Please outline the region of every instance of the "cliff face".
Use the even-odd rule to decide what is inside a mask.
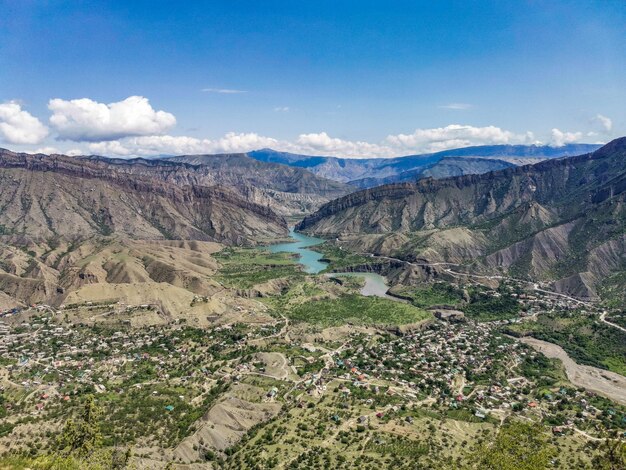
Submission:
[[[247,201],[222,186],[176,185],[152,172],[128,165],[123,172],[119,166],[100,159],[79,159],[58,155],[32,155],[0,151],[0,230],[2,234],[37,239],[56,237],[67,239],[80,239],[95,235],[119,235],[136,239],[176,239],[207,240],[238,244],[252,243],[259,238],[281,236],[287,234],[287,225],[283,218],[267,207]]]
[[[389,185],[357,192],[330,202],[302,221],[297,228],[317,235],[350,239],[353,246],[358,239],[371,246],[374,239],[388,238],[390,232],[410,234],[401,244],[386,244],[385,254],[408,258],[423,258],[467,263],[479,261],[484,267],[505,269],[512,273],[545,279],[563,279],[584,272],[592,273],[587,278],[587,286],[597,286],[606,274],[626,267],[626,246],[616,242],[626,231],[626,137],[614,141],[592,153],[479,175],[462,176],[440,180],[427,179],[412,183]],[[595,295],[594,287],[589,288],[589,295]],[[581,284],[562,282],[566,285]]]
[[[346,194],[354,190],[351,186],[317,176],[302,168],[293,168],[282,164],[258,162],[244,154],[227,154],[225,155],[200,155],[180,156],[155,160],[132,160],[130,165],[123,160],[113,160],[124,171],[156,174],[161,179],[179,185],[200,185],[205,186],[224,185],[248,201],[271,207],[273,211],[285,216],[300,216],[314,211],[328,201]]]

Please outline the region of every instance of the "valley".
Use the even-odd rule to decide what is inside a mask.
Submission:
[[[553,468],[593,468],[606,457],[603,443],[626,431],[624,386],[626,334],[621,326],[622,303],[569,291],[552,280],[490,266],[483,258],[467,259],[478,248],[468,245],[466,229],[434,218],[431,226],[405,230],[379,211],[368,218],[394,230],[389,235],[363,228],[357,216],[362,199],[376,201],[377,193],[358,193],[335,200],[302,220],[294,231],[275,204],[260,206],[224,188],[182,184],[177,177],[163,175],[157,164],[110,162],[92,158],[79,164],[63,156],[51,161],[9,153],[1,174],[5,180],[0,275],[0,351],[2,355],[0,431],[0,463],[8,468],[46,468],[52,461],[92,469],[96,458],[112,469],[116,461],[139,469],[274,468],[476,468],[490,442],[510,432],[539,438]],[[88,457],[67,447],[77,445],[71,426],[92,428],[98,448]],[[476,178],[423,182],[424,189],[473,184]],[[384,188],[391,201],[412,197],[411,187]],[[479,220],[485,226],[507,218],[508,212],[496,208]],[[337,206],[349,211],[340,231],[334,232]],[[192,169],[175,167],[172,172],[190,179]],[[619,183],[609,182],[612,198],[620,198]],[[185,158],[184,165],[203,161]],[[520,209],[511,201],[507,211]]]
[[[626,470],[626,11],[624,0],[326,2],[268,1],[258,2],[142,0],[0,0],[0,470]]]

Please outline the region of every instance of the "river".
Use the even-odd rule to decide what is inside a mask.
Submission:
[[[321,261],[322,254],[308,248],[324,243],[325,239],[307,236],[298,232],[295,232],[293,228],[290,228],[289,235],[294,241],[292,242],[270,245],[266,247],[270,252],[275,253],[281,252],[294,253],[299,255],[299,262],[307,273],[316,274],[324,270],[328,265],[328,263]]]
[[[315,246],[322,244],[326,240],[319,238],[311,237],[295,231],[291,228],[289,234],[294,241],[292,242],[270,245],[266,247],[270,252],[274,253],[281,252],[294,253],[299,255],[299,262],[307,273],[316,275],[328,267],[328,263],[321,260],[322,254],[309,248]],[[361,294],[367,296],[376,296],[393,300],[401,300],[394,297],[387,295],[388,286],[384,277],[375,273],[338,272],[340,273],[326,273],[325,276],[330,277],[350,276],[364,278],[365,284],[361,290]]]

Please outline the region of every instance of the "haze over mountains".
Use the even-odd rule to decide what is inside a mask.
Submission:
[[[395,182],[407,181],[429,176],[438,177],[455,176],[486,172],[521,164],[535,163],[544,159],[577,155],[596,150],[601,145],[591,144],[568,144],[560,147],[529,145],[489,145],[460,148],[429,154],[414,155],[392,158],[377,158],[355,159],[324,156],[307,156],[265,149],[247,153],[251,157],[261,161],[278,163],[306,169],[319,176],[364,188]]]
[[[462,176],[439,180],[425,179],[417,182],[387,185],[354,193],[326,204],[320,210],[304,219],[296,228],[325,237],[341,237],[353,249],[406,259],[471,264],[478,270],[499,269],[512,275],[554,281],[558,290],[582,297],[595,297],[601,287],[607,288],[614,276],[626,269],[626,137],[614,141],[591,153],[478,175]]]

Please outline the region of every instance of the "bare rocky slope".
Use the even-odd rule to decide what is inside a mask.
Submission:
[[[556,289],[583,297],[594,297],[599,289],[626,268],[626,137],[612,142],[592,153],[478,175],[462,176],[438,180],[424,179],[414,183],[387,185],[357,192],[330,202],[302,221],[297,228],[323,237],[340,237],[355,249],[411,260],[445,261],[466,264],[473,263],[476,268],[503,270],[513,275],[554,281]]]
[[[146,177],[156,179],[182,187],[193,186],[215,187],[221,186],[248,202],[267,207],[279,215],[289,217],[300,217],[315,210],[328,201],[354,191],[356,187],[317,176],[306,170],[275,163],[264,163],[253,159],[244,154],[225,154],[221,155],[187,155],[172,157],[147,159],[143,158],[125,159],[96,156],[72,157],[72,165],[80,165],[82,161],[90,168],[98,168],[101,173],[113,169],[119,174],[125,174],[135,177]],[[66,163],[70,161],[65,157]]]
[[[0,310],[24,304],[119,300],[131,305],[146,304],[156,305],[163,316],[172,317],[189,313],[195,294],[209,298],[202,311],[198,310],[198,322],[206,321],[206,311],[229,312],[235,296],[212,279],[219,264],[209,255],[222,249],[224,244],[251,245],[265,238],[285,237],[288,232],[287,222],[269,207],[250,202],[222,186],[202,186],[172,181],[147,166],[128,164],[119,165],[100,158],[76,158],[59,155],[32,155],[0,150]],[[172,172],[188,176],[184,167],[171,163],[168,168]]]
[[[262,236],[278,236],[286,234],[286,221],[268,207],[249,202],[222,186],[184,185],[174,184],[152,171],[141,171],[139,165],[117,165],[101,159],[78,159],[61,155],[32,155],[0,150],[0,226],[4,236],[19,236],[40,240],[56,237],[67,239],[80,239],[95,235],[110,235],[115,234],[137,239],[165,239],[207,240],[238,244],[250,243]],[[178,169],[174,167],[170,170],[175,173]]]
[[[180,185],[186,184],[211,186],[218,184],[225,185],[248,201],[268,206],[281,215],[301,217],[315,210],[326,202],[354,191],[357,188],[347,184],[317,176],[305,169],[269,162],[261,162],[251,158],[245,154],[226,154],[222,155],[195,155],[179,156],[155,160],[142,160],[141,164],[160,174],[162,178]],[[172,164],[178,169],[171,171]],[[139,159],[133,162],[140,163]]]

